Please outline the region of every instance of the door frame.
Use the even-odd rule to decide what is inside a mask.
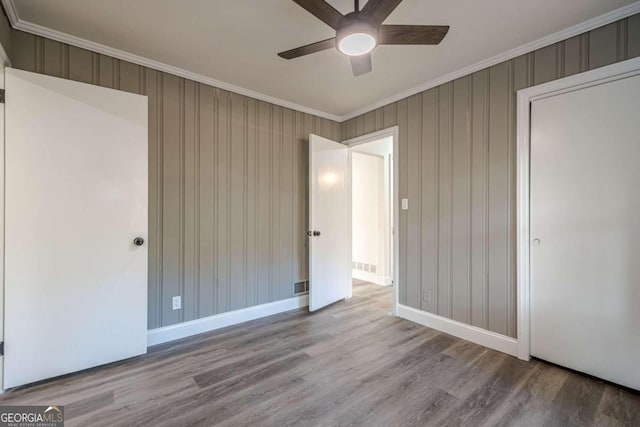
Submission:
[[[363,144],[381,139],[387,137],[392,137],[393,142],[392,159],[392,193],[391,197],[392,231],[393,236],[392,241],[392,263],[393,309],[392,314],[398,317],[399,295],[399,230],[399,215],[400,209],[399,196],[399,173],[398,140],[399,126],[395,126],[343,141],[342,143],[349,146],[349,197],[350,201],[349,206],[349,231],[352,236],[352,197],[351,178],[352,170],[351,163],[352,153],[351,148]],[[350,254],[352,255],[353,244],[351,236],[350,241]]]
[[[516,220],[517,248],[517,293],[518,297],[517,306],[517,357],[522,360],[530,359],[530,209],[530,145],[531,103],[538,100],[590,87],[633,76],[640,75],[640,58],[635,58],[614,64],[517,91],[517,122],[516,173],[517,179],[516,190],[517,216]]]

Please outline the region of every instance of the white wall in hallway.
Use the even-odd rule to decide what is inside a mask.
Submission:
[[[391,264],[391,223],[390,200],[391,195],[390,168],[392,145],[391,137],[357,146],[352,148],[352,206],[353,224],[352,229],[353,237],[353,278],[360,279],[383,285],[391,284],[392,277]]]

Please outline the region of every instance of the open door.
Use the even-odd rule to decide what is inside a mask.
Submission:
[[[89,368],[145,353],[147,329],[147,97],[14,69],[6,69],[6,183],[4,388],[9,388]]]
[[[310,190],[309,211],[309,267],[310,271],[309,294],[309,310],[314,311],[340,300],[348,297],[351,289],[351,245],[349,197],[349,155],[348,146],[311,134],[310,139],[309,186]]]

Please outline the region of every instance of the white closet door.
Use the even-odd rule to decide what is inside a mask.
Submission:
[[[133,243],[136,237],[147,238],[147,97],[12,69],[6,69],[6,221],[5,262],[5,336],[4,387],[8,388],[72,372],[141,354],[146,352],[147,313],[147,241],[140,246]]]
[[[640,75],[554,96],[533,102],[531,116],[531,311],[531,354],[549,361],[640,390],[640,309],[640,168]]]

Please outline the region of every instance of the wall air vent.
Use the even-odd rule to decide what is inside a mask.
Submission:
[[[355,270],[363,271],[365,272],[376,273],[377,269],[376,265],[359,262],[353,261],[352,264],[352,268]]]
[[[308,293],[308,281],[300,281],[295,283],[294,284],[294,295],[301,295],[307,293]]]

